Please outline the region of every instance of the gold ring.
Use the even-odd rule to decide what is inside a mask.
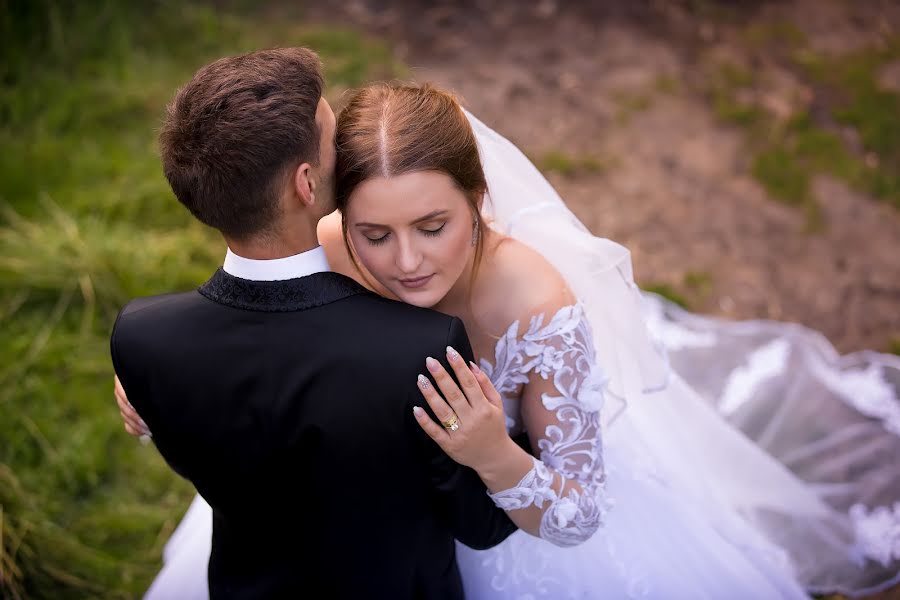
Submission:
[[[442,422],[443,427],[447,430],[451,432],[455,431],[459,429],[459,420],[456,414],[454,414],[447,420]]]

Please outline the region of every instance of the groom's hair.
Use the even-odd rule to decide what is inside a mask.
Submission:
[[[200,69],[169,104],[159,139],[164,172],[177,198],[197,219],[231,237],[242,240],[271,232],[278,218],[281,194],[297,167],[303,163],[318,164],[320,132],[315,117],[323,86],[320,61],[315,53],[305,48],[282,48],[259,51],[218,60]]]

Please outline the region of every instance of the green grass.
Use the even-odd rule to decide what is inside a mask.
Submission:
[[[617,105],[617,110],[615,118],[616,122],[620,125],[624,125],[628,123],[632,117],[647,110],[652,107],[654,101],[654,97],[652,92],[657,90],[653,90],[645,92],[619,93],[614,95],[614,99]],[[663,82],[662,86],[666,86],[666,82]]]
[[[691,309],[687,300],[687,299],[670,285],[665,283],[650,282],[640,285],[640,288],[645,291],[657,294],[663,297],[687,310]]]
[[[877,84],[878,70],[890,61],[900,59],[900,36],[896,36],[882,48],[866,49],[838,58],[826,58],[807,51],[798,51],[792,57],[798,67],[821,91],[828,98],[829,113],[836,123],[857,131],[865,156],[852,156],[839,174],[856,188],[872,195],[900,209],[900,94],[880,88]]]
[[[795,24],[784,19],[777,19],[773,20],[764,20],[756,21],[747,26],[742,33],[745,40],[750,46],[758,48],[780,45],[791,49],[804,46],[807,42],[807,38],[804,32]]]
[[[788,204],[802,204],[807,201],[810,193],[809,171],[801,166],[792,152],[781,144],[777,144],[760,152],[754,159],[751,172],[757,180],[761,182],[770,195]]]
[[[566,176],[574,176],[586,174],[596,174],[605,172],[610,166],[599,157],[591,155],[573,155],[557,150],[552,150],[532,159],[542,172],[554,172]]]
[[[713,284],[713,277],[710,273],[703,271],[689,271],[685,273],[683,280],[684,286],[694,294],[701,297],[707,297],[712,292]]]
[[[889,343],[888,349],[887,351],[893,354],[900,355],[900,337],[894,337]]]
[[[654,91],[663,94],[671,94],[679,92],[681,89],[681,83],[674,77],[670,75],[660,75],[655,79],[653,87]]]
[[[152,446],[141,446],[123,432],[112,394],[112,374],[107,339],[118,308],[133,296],[194,288],[222,261],[223,243],[213,232],[194,222],[173,197],[161,173],[155,137],[165,103],[198,67],[220,56],[270,46],[309,45],[322,55],[332,100],[344,90],[370,80],[406,75],[386,45],[351,31],[311,27],[295,9],[250,12],[255,5],[186,3],[54,2],[7,2],[0,14],[0,234],[0,546],[0,596],[7,598],[132,598],[140,596],[158,570],[162,547],[192,497],[192,487],[171,473]]]
[[[717,71],[711,79],[710,95],[714,112],[718,118],[733,125],[749,128],[757,126],[765,117],[765,111],[757,105],[742,100],[739,92],[749,90],[758,83],[750,71],[729,62],[720,66]]]
[[[685,309],[690,310],[692,301],[702,301],[708,297],[712,291],[713,285],[713,278],[710,273],[703,271],[688,271],[684,275],[680,286],[662,282],[648,282],[640,284],[641,289],[657,294],[671,301]]]
[[[811,192],[813,176],[828,173],[845,181],[853,188],[900,208],[900,94],[878,88],[877,77],[879,67],[900,57],[900,38],[896,38],[883,48],[869,48],[841,57],[823,57],[807,49],[805,35],[791,22],[749,24],[744,31],[744,38],[752,52],[764,48],[770,54],[783,56],[801,82],[814,91],[817,108],[814,114],[802,110],[783,123],[752,99],[752,92],[766,89],[765,75],[728,63],[716,67],[709,78],[708,93],[713,110],[720,120],[743,129],[752,153],[750,172],[773,198],[806,211],[808,231],[819,231],[826,225]],[[841,126],[856,131],[863,148],[852,148],[838,132]]]

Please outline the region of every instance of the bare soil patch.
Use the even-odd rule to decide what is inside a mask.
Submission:
[[[638,283],[682,297],[692,310],[735,318],[768,318],[798,322],[822,331],[842,352],[866,349],[888,350],[900,337],[900,211],[827,174],[817,175],[809,186],[820,226],[810,228],[808,210],[773,200],[752,174],[752,157],[746,128],[720,118],[709,85],[724,65],[739,65],[761,82],[735,101],[785,120],[801,107],[815,112],[815,93],[784,64],[785,47],[800,40],[810,51],[833,57],[879,45],[900,32],[900,10],[896,3],[798,0],[778,3],[724,2],[510,2],[473,1],[446,3],[355,1],[338,7],[313,1],[307,15],[315,20],[352,25],[392,41],[397,56],[411,67],[414,79],[433,82],[456,91],[477,116],[519,145],[541,165],[569,205],[594,233],[620,242],[632,249]],[[886,87],[896,84],[896,63],[881,71]],[[836,128],[853,147],[853,131]]]

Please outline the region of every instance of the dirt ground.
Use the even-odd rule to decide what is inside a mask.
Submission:
[[[567,174],[551,172],[549,178],[573,210],[595,234],[616,240],[632,250],[637,280],[644,286],[663,286],[683,296],[693,311],[737,318],[766,318],[800,322],[821,331],[843,352],[864,349],[886,350],[900,338],[900,211],[853,190],[836,178],[820,175],[811,184],[825,227],[809,233],[804,210],[774,201],[751,175],[746,132],[715,117],[705,84],[710,64],[722,57],[768,71],[768,86],[760,92],[761,102],[773,113],[790,113],[797,98],[807,94],[777,60],[756,48],[751,62],[741,35],[752,22],[791,22],[802,31],[809,46],[817,52],[837,55],[873,44],[900,31],[900,3],[801,0],[773,3],[735,2],[520,2],[476,0],[449,3],[358,0],[337,7],[316,1],[307,10],[312,20],[354,26],[390,41],[398,58],[413,68],[413,77],[455,90],[477,116],[535,157],[559,152],[588,166]],[[897,86],[899,64],[884,71],[885,86]]]

